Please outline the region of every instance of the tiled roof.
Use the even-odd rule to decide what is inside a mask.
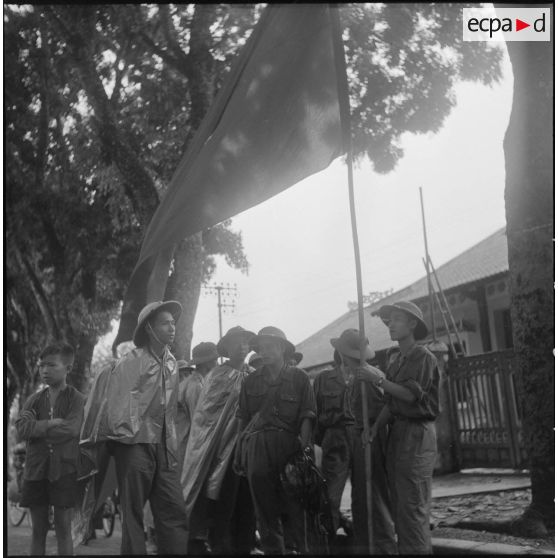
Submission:
[[[463,285],[486,279],[508,271],[508,254],[505,228],[502,228],[469,249],[437,268],[436,272],[441,285],[445,291]],[[310,367],[332,360],[333,349],[329,342],[330,338],[337,337],[345,328],[358,328],[358,311],[353,309],[297,345],[297,350],[303,353],[304,357],[301,366]],[[415,301],[428,295],[427,277],[425,276],[412,284],[365,308],[365,332],[375,350],[381,350],[393,345],[386,328],[379,318],[370,314],[385,304],[389,304],[399,300],[408,300]]]

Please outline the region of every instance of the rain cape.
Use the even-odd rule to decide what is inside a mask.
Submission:
[[[148,348],[136,348],[102,370],[95,380],[85,406],[83,423],[80,438],[80,464],[78,473],[82,483],[83,496],[80,507],[76,509],[72,528],[74,542],[81,542],[87,532],[90,519],[116,487],[116,478],[113,458],[109,455],[107,442],[111,440],[128,444],[161,442],[164,434],[169,465],[177,462],[177,441],[175,421],[178,387],[178,372],[175,359],[166,347],[162,359],[157,358]]]
[[[247,374],[246,370],[237,370],[225,363],[216,367],[208,374],[193,414],[190,434],[188,439],[181,477],[187,516],[189,518],[197,498],[203,488],[207,497],[214,500],[218,499],[220,489],[228,466],[232,458],[238,435],[238,421],[236,415],[242,381]]]

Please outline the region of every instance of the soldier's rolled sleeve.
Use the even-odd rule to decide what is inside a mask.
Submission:
[[[404,381],[399,384],[412,392],[415,397],[416,401],[421,402],[425,400],[427,396],[427,392],[425,392],[420,384],[416,380],[408,379]]]
[[[435,372],[437,365],[435,358],[430,358],[426,354],[422,362],[422,366],[415,368],[416,373],[414,378],[408,378],[401,382],[401,385],[407,388],[415,395],[416,399],[420,404],[426,401],[432,388]]]
[[[303,385],[303,388],[301,396],[301,401],[299,418],[300,423],[304,418],[308,418],[315,422],[316,416],[316,399],[309,380],[307,378]]]

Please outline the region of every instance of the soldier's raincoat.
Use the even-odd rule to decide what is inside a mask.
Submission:
[[[84,447],[111,440],[125,444],[148,443],[160,443],[164,440],[167,454],[177,460],[177,438],[175,420],[178,389],[178,375],[176,361],[168,349],[164,352],[162,360],[155,357],[148,348],[136,348],[124,356],[111,367],[103,371],[96,379],[85,407],[85,415],[81,434],[80,445]]]
[[[232,459],[238,432],[238,420],[236,416],[241,385],[248,371],[234,369],[227,362],[214,368],[207,376],[198,400],[193,416],[181,476],[181,481],[188,519],[190,518],[195,502],[204,487],[206,497],[216,501],[228,466]]]
[[[136,348],[101,371],[94,382],[85,407],[80,439],[81,458],[78,473],[82,479],[89,479],[84,488],[85,492],[79,512],[79,519],[73,529],[74,543],[83,540],[88,528],[89,520],[105,499],[117,487],[113,460],[108,453],[107,442],[114,441],[126,444],[149,443],[161,443],[163,439],[168,463],[171,467],[177,460],[177,439],[175,423],[176,402],[178,390],[178,373],[176,361],[167,348],[160,360],[146,348]]]

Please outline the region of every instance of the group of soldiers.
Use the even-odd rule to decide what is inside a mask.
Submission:
[[[386,373],[368,363],[375,357],[368,340],[362,349],[359,332],[350,328],[331,340],[334,366],[310,381],[308,374],[297,366],[302,356],[278,327],[264,327],[257,334],[238,326],[231,329],[216,343],[204,342],[193,348],[191,361],[177,361],[171,351],[181,307],[177,301],[151,302],[140,313],[133,339],[135,348],[102,371],[95,380],[87,400],[64,382],[74,357],[66,347],[52,346],[43,351],[40,362],[41,376],[47,387],[28,399],[16,424],[20,436],[28,445],[22,505],[30,506],[33,523],[32,554],[44,554],[44,506],[54,505],[60,554],[72,553],[68,510],[79,503],[78,477],[89,479],[93,496],[100,497],[109,459],[114,460],[122,520],[121,554],[147,554],[143,508],[149,503],[159,554],[314,554],[303,501],[285,487],[285,468],[297,454],[313,458],[317,445],[322,449],[321,471],[326,482],[332,523],[329,535],[330,549],[335,551],[335,532],[347,524],[339,511],[347,477],[351,479],[353,553],[369,554],[368,513],[372,510],[373,553],[392,554],[431,553],[429,518],[432,475],[437,452],[434,421],[438,413],[438,362],[419,341],[428,335],[420,309],[410,301],[381,307],[380,314],[398,348],[391,353]],[[372,484],[372,502],[366,502],[366,480]],[[372,466],[366,469],[365,451],[370,451]]]

